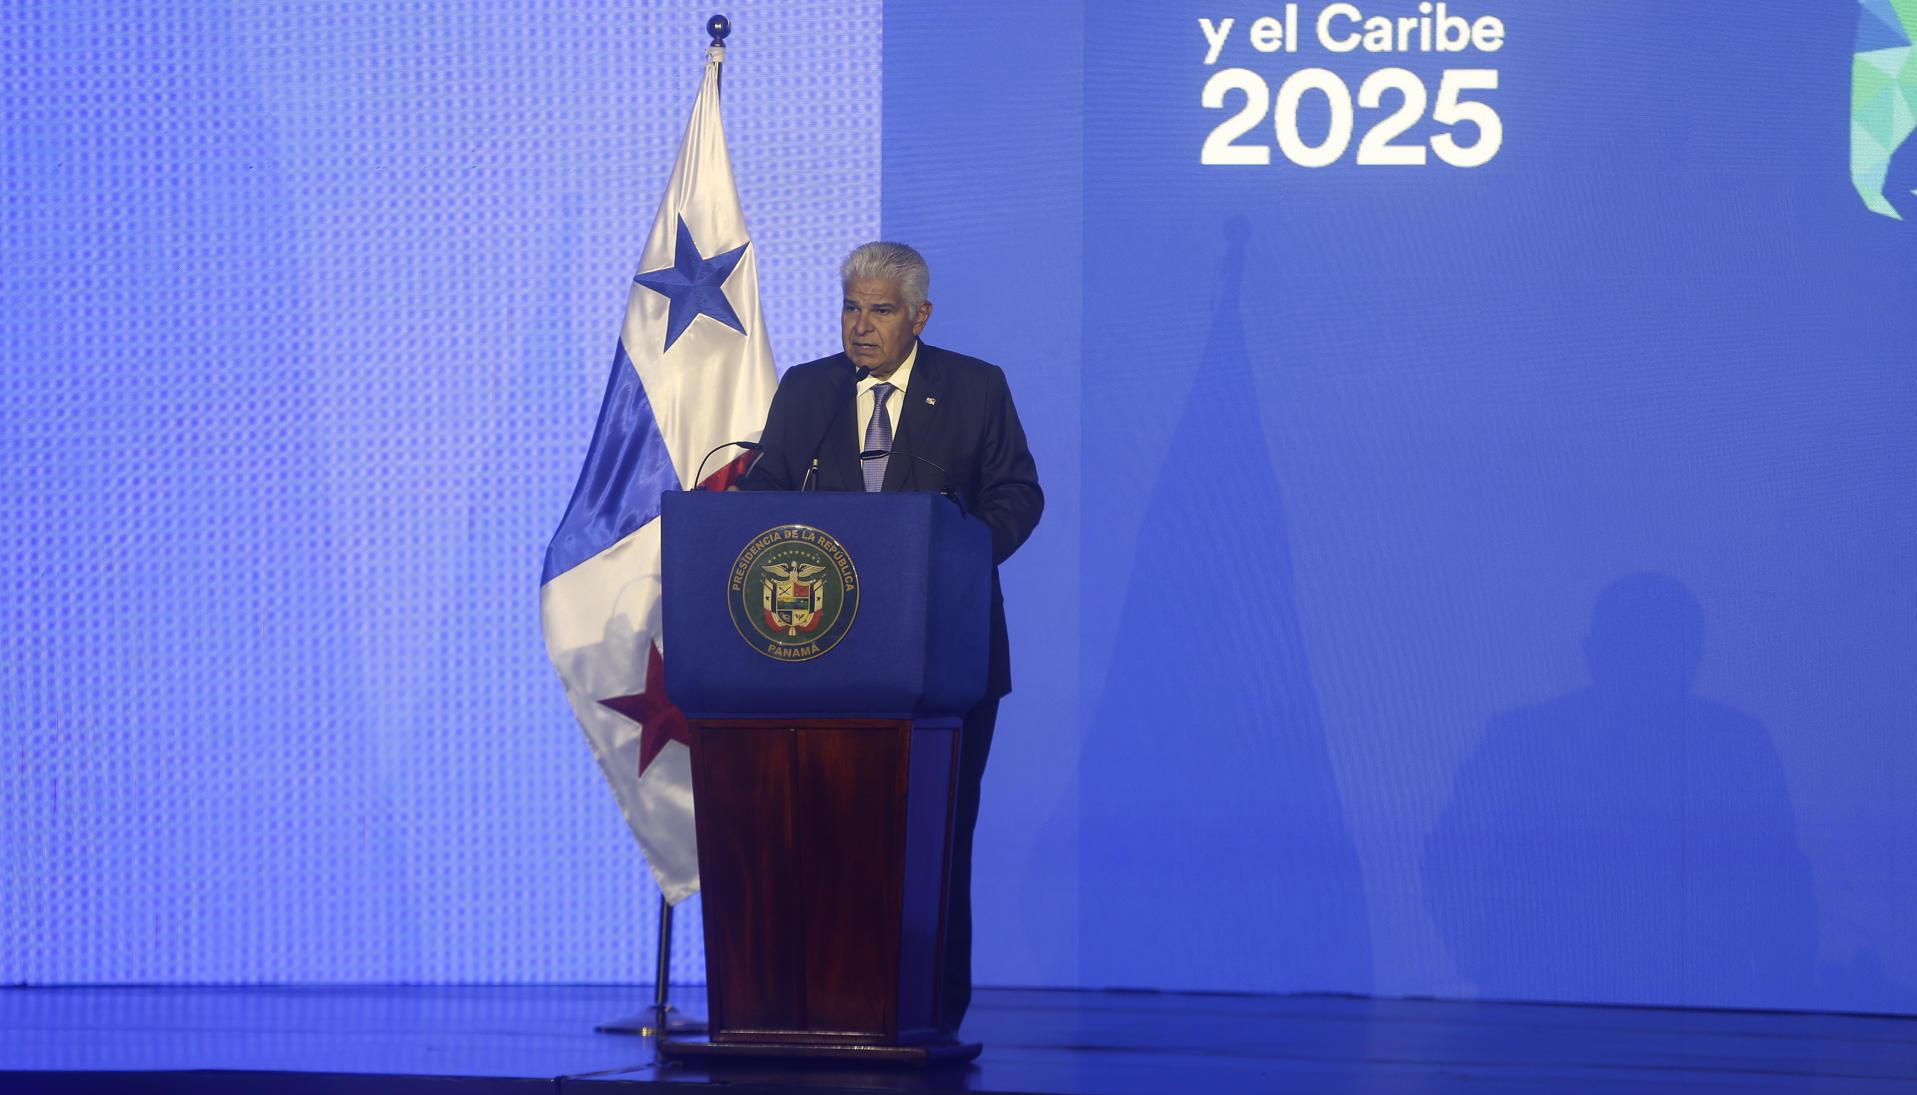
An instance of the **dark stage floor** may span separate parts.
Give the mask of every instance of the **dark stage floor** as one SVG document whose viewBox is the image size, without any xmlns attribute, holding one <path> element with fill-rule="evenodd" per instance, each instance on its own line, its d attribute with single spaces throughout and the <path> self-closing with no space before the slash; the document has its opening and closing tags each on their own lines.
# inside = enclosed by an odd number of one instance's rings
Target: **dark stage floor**
<svg viewBox="0 0 1917 1095">
<path fill-rule="evenodd" d="M 593 1033 L 595 1022 L 635 1011 L 650 995 L 644 987 L 543 987 L 61 988 L 0 990 L 0 1092 L 407 1092 L 561 1091 L 617 1093 L 618 1088 L 723 1086 L 727 1092 L 925 1090 L 1000 1092 L 1499 1091 L 1754 1090 L 1917 1091 L 1917 1018 L 1744 1013 L 1302 996 L 1274 997 L 982 989 L 964 1033 L 987 1047 L 976 1064 L 927 1073 L 816 1068 L 706 1070 L 656 1064 L 649 1039 Z"/>
</svg>

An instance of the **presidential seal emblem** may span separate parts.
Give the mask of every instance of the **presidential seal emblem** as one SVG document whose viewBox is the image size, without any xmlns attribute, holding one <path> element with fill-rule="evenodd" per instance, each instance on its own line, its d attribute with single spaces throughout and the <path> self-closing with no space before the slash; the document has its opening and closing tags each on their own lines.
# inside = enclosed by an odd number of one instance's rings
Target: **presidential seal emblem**
<svg viewBox="0 0 1917 1095">
<path fill-rule="evenodd" d="M 730 571 L 727 597 L 733 621 L 741 636 L 759 652 L 776 660 L 792 662 L 814 659 L 832 649 L 843 638 L 856 617 L 859 595 L 858 575 L 848 553 L 830 534 L 806 525 L 782 525 L 760 534 L 741 552 Z"/>
</svg>

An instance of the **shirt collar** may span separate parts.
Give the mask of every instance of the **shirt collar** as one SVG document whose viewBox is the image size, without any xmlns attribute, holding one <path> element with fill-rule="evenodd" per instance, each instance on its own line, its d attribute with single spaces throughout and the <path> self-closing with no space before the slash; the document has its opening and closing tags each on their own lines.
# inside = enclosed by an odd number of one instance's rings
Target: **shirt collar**
<svg viewBox="0 0 1917 1095">
<path fill-rule="evenodd" d="M 907 390 L 919 346 L 919 342 L 915 339 L 912 347 L 904 360 L 899 366 L 883 383 L 890 383 L 901 395 Z M 857 383 L 856 394 L 863 397 L 874 387 L 883 381 L 869 375 Z M 894 408 L 903 404 L 890 404 Z"/>
</svg>

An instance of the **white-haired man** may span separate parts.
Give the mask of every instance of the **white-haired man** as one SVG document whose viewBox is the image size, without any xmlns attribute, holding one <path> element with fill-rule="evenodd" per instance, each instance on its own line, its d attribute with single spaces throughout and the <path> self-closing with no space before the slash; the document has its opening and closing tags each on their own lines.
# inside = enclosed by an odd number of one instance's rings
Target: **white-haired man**
<svg viewBox="0 0 1917 1095">
<path fill-rule="evenodd" d="M 971 853 L 982 779 L 1000 699 L 1011 690 L 1007 633 L 996 568 L 1032 534 L 1044 507 L 1036 469 L 1002 369 L 986 362 L 924 344 L 917 338 L 931 315 L 928 265 L 916 250 L 903 244 L 876 241 L 856 248 L 842 264 L 843 302 L 841 317 L 843 353 L 792 367 L 784 374 L 771 406 L 757 463 L 739 485 L 744 489 L 800 489 L 817 464 L 815 487 L 824 490 L 951 489 L 991 531 L 994 565 L 987 695 L 964 719 L 949 887 L 943 1015 L 946 1026 L 956 1031 L 971 997 Z M 893 451 L 890 459 L 860 459 L 861 451 Z"/>
</svg>

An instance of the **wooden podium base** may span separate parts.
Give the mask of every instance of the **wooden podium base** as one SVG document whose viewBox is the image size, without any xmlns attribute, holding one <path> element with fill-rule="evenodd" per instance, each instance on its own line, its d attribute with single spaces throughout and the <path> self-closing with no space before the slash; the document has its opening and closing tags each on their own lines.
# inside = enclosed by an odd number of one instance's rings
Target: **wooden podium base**
<svg viewBox="0 0 1917 1095">
<path fill-rule="evenodd" d="M 685 1054 L 931 1063 L 977 1055 L 978 1047 L 938 1041 L 949 835 L 961 722 L 957 718 L 907 719 L 848 718 L 689 720 L 707 953 L 709 1040 L 683 1042 Z"/>
<path fill-rule="evenodd" d="M 840 1064 L 851 1063 L 920 1068 L 965 1063 L 979 1056 L 982 1043 L 948 1039 L 911 1045 L 814 1042 L 730 1041 L 716 1044 L 704 1037 L 661 1037 L 656 1044 L 659 1056 L 672 1062 L 695 1063 L 744 1062 L 754 1060 L 809 1061 Z"/>
</svg>

